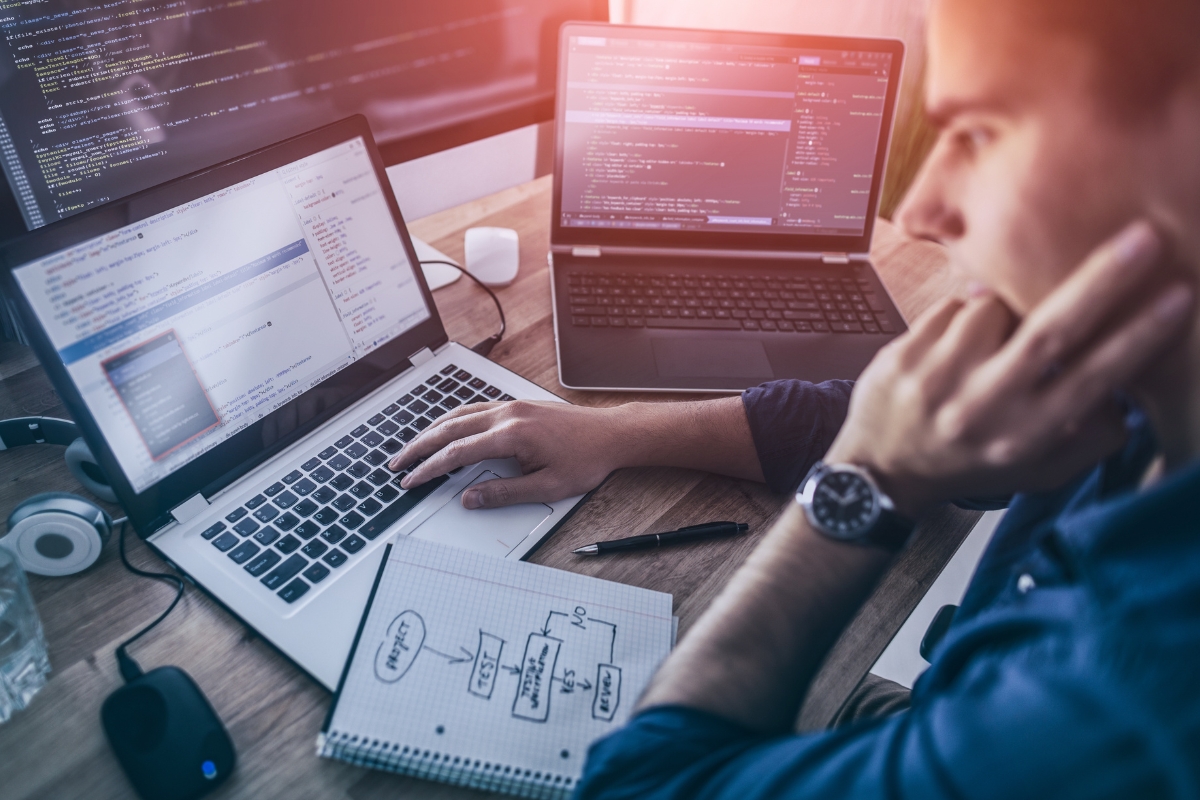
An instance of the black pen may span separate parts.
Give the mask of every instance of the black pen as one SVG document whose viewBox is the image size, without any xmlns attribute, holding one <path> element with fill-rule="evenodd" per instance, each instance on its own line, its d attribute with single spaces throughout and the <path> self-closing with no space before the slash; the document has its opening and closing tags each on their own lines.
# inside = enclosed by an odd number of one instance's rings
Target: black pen
<svg viewBox="0 0 1200 800">
<path fill-rule="evenodd" d="M 573 550 L 575 554 L 597 555 L 611 552 L 652 548 L 667 544 L 672 544 L 740 534 L 749 530 L 749 524 L 722 521 L 695 525 L 668 532 L 639 535 L 622 539 L 599 542 Z"/>
</svg>

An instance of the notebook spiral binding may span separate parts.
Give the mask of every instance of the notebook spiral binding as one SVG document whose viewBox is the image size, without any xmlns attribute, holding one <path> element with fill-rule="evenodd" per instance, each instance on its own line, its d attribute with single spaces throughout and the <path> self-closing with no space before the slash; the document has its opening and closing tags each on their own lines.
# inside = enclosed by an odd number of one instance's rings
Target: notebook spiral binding
<svg viewBox="0 0 1200 800">
<path fill-rule="evenodd" d="M 373 769 L 379 769 L 424 779 L 538 800 L 566 800 L 571 796 L 575 782 L 571 776 L 521 769 L 508 765 L 483 761 L 376 739 L 372 740 L 335 730 L 320 734 L 317 750 L 318 755 Z"/>
</svg>

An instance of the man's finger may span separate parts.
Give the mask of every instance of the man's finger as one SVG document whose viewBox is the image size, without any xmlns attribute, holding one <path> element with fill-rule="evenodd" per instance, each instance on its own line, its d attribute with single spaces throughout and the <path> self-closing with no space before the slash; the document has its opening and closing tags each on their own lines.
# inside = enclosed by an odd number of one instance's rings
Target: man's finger
<svg viewBox="0 0 1200 800">
<path fill-rule="evenodd" d="M 1135 315 L 1125 322 L 1055 380 L 1045 396 L 1045 419 L 1077 419 L 1116 389 L 1128 384 L 1184 332 L 1187 321 L 1191 318 L 1194 294 L 1189 286 L 1177 284 L 1157 294 L 1150 308 Z"/>
<path fill-rule="evenodd" d="M 528 502 L 554 502 L 566 496 L 545 471 L 538 471 L 521 477 L 493 479 L 475 484 L 464 491 L 461 500 L 463 507 L 470 509 L 478 509 L 493 508 Z"/>
<path fill-rule="evenodd" d="M 942 399 L 957 386 L 962 375 L 996 353 L 1011 333 L 1015 320 L 1011 311 L 995 295 L 985 294 L 969 300 L 954 317 L 943 334 L 931 347 L 922 364 L 930 397 Z"/>
<path fill-rule="evenodd" d="M 1146 283 L 1162 252 L 1161 238 L 1148 223 L 1139 220 L 1095 250 L 1080 267 L 1042 301 L 1025 319 L 1001 354 L 1002 371 L 1012 382 L 1008 386 L 1029 385 L 1038 381 L 1096 335 L 1113 313 L 1125 309 Z"/>
<path fill-rule="evenodd" d="M 494 431 L 488 429 L 476 434 L 454 440 L 431 455 L 407 476 L 403 479 L 401 486 L 406 489 L 419 485 L 433 478 L 447 473 L 455 469 L 492 458 L 507 458 L 515 456 L 513 447 Z"/>
<path fill-rule="evenodd" d="M 903 338 L 906 342 L 905 347 L 911 351 L 923 355 L 943 335 L 964 304 L 962 300 L 951 297 L 944 298 L 923 313 L 913 324 Z"/>
<path fill-rule="evenodd" d="M 450 443 L 459 439 L 480 433 L 490 427 L 494 421 L 491 416 L 481 413 L 496 406 L 487 403 L 491 408 L 481 408 L 477 411 L 459 414 L 463 409 L 456 409 L 453 416 L 445 415 L 407 445 L 389 462 L 388 467 L 393 471 L 400 471 L 419 459 L 427 457 L 440 450 Z M 473 404 L 480 407 L 486 404 Z"/>
</svg>

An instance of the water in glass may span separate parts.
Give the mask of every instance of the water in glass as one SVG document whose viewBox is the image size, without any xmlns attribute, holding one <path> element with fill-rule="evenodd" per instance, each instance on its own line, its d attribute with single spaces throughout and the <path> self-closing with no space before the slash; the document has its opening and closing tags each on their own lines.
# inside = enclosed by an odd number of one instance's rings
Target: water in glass
<svg viewBox="0 0 1200 800">
<path fill-rule="evenodd" d="M 43 631 L 34 606 L 24 573 L 13 554 L 0 545 L 0 723 L 7 721 L 15 711 L 25 708 L 45 682 L 50 668 Z"/>
</svg>

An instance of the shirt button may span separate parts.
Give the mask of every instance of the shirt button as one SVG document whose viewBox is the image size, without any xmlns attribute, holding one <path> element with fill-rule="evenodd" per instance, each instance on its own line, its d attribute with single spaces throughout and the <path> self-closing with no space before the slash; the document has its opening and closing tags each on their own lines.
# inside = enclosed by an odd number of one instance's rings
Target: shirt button
<svg viewBox="0 0 1200 800">
<path fill-rule="evenodd" d="M 1016 586 L 1018 593 L 1025 594 L 1035 588 L 1037 584 L 1033 577 L 1027 573 L 1023 573 L 1018 578 Z"/>
</svg>

